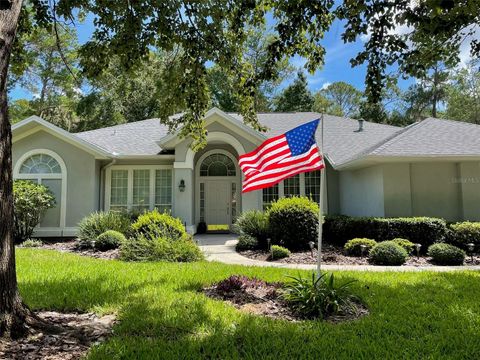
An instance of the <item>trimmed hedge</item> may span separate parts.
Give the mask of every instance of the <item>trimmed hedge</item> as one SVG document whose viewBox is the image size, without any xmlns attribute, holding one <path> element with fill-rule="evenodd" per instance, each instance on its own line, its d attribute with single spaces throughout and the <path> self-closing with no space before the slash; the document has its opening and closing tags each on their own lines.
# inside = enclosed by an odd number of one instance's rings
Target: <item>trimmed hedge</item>
<svg viewBox="0 0 480 360">
<path fill-rule="evenodd" d="M 318 217 L 319 209 L 318 204 L 305 197 L 289 197 L 287 198 L 282 198 L 275 202 L 273 202 L 267 212 L 269 227 L 269 231 L 272 237 L 272 243 L 283 246 L 291 250 L 309 249 L 309 241 L 316 241 L 318 234 Z"/>
<path fill-rule="evenodd" d="M 428 248 L 428 256 L 432 257 L 432 262 L 439 265 L 462 265 L 464 261 L 465 257 L 465 251 L 459 248 L 449 244 L 443 243 L 439 243 L 433 245 Z"/>
<path fill-rule="evenodd" d="M 110 211 L 106 212 L 95 212 L 83 218 L 78 225 L 79 231 L 79 248 L 92 248 L 96 239 L 102 234 L 109 230 L 113 230 L 122 233 L 123 235 L 128 236 L 130 232 L 130 227 L 131 225 L 129 217 L 123 213 L 115 211 Z"/>
<path fill-rule="evenodd" d="M 400 265 L 404 264 L 408 256 L 407 251 L 402 247 L 396 243 L 392 241 L 385 241 L 380 243 L 373 247 L 369 254 L 369 258 L 372 263 L 378 265 Z"/>
<path fill-rule="evenodd" d="M 445 241 L 448 230 L 445 220 L 436 218 L 423 217 L 401 218 L 385 218 L 363 217 L 333 216 L 327 216 L 323 226 L 325 241 L 331 244 L 342 246 L 349 240 L 355 238 L 368 238 L 373 239 L 379 242 L 385 239 L 403 238 L 415 243 L 421 243 L 423 252 L 433 243 Z"/>
<path fill-rule="evenodd" d="M 409 240 L 400 238 L 398 238 L 391 240 L 391 241 L 399 245 L 406 250 L 408 254 L 411 254 L 413 251 L 415 247 L 415 244 L 410 241 Z"/>
<path fill-rule="evenodd" d="M 238 243 L 236 245 L 236 251 L 253 250 L 258 249 L 258 243 L 257 239 L 251 236 L 246 234 L 241 234 L 238 239 Z"/>
<path fill-rule="evenodd" d="M 187 234 L 184 226 L 181 220 L 172 216 L 168 213 L 160 213 L 157 209 L 147 212 L 139 216 L 136 222 L 132 224 L 132 229 L 136 236 L 144 236 L 152 239 L 161 238 L 165 238 L 169 240 L 178 240 L 184 238 Z"/>
<path fill-rule="evenodd" d="M 250 210 L 241 213 L 236 220 L 234 227 L 236 232 L 240 235 L 247 235 L 257 240 L 257 248 L 267 249 L 268 245 L 267 243 L 267 239 L 269 236 L 268 219 L 267 214 L 261 211 L 255 210 Z"/>
<path fill-rule="evenodd" d="M 272 245 L 271 248 L 271 259 L 274 260 L 285 258 L 290 256 L 291 253 L 290 252 L 288 249 L 281 246 L 276 245 Z"/>
<path fill-rule="evenodd" d="M 118 248 L 122 243 L 126 241 L 125 236 L 121 233 L 117 231 L 113 230 L 107 230 L 107 231 L 98 236 L 93 245 L 94 248 L 99 251 L 105 251 Z"/>
<path fill-rule="evenodd" d="M 361 256 L 362 254 L 362 250 L 361 246 L 364 245 L 366 246 L 365 250 L 366 254 L 378 243 L 374 240 L 365 238 L 356 238 L 351 240 L 350 240 L 345 244 L 344 249 L 347 255 L 354 256 Z"/>
<path fill-rule="evenodd" d="M 480 246 L 480 222 L 471 222 L 467 221 L 451 224 L 450 227 L 451 231 L 449 232 L 448 243 L 459 247 L 465 249 L 467 248 L 467 244 L 471 243 L 475 244 L 476 247 Z"/>
</svg>

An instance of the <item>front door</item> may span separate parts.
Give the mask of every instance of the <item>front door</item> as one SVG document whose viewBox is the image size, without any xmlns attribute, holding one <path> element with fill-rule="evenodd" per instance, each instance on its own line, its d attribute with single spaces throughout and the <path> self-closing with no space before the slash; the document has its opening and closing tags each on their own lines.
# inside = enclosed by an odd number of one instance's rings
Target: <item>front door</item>
<svg viewBox="0 0 480 360">
<path fill-rule="evenodd" d="M 210 180 L 205 182 L 205 220 L 209 230 L 228 230 L 229 228 L 231 216 L 230 213 L 230 181 L 220 180 Z"/>
</svg>

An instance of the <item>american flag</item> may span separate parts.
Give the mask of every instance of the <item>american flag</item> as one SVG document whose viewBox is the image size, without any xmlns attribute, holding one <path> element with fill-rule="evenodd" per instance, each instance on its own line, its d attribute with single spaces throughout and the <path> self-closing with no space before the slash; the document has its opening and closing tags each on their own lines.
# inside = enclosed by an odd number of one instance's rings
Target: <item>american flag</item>
<svg viewBox="0 0 480 360">
<path fill-rule="evenodd" d="M 243 183 L 242 192 L 247 192 L 272 186 L 287 178 L 300 173 L 318 170 L 324 168 L 324 162 L 316 144 L 315 133 L 320 120 L 315 120 L 297 127 L 281 135 L 271 138 L 267 140 L 255 150 L 239 157 L 239 165 L 245 175 Z"/>
</svg>

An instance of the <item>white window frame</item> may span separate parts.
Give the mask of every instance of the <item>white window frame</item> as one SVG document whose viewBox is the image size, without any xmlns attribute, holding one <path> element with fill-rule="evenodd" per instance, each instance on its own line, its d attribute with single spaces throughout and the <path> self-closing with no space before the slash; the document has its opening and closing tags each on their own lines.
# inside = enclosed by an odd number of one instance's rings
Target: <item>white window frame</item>
<svg viewBox="0 0 480 360">
<path fill-rule="evenodd" d="M 152 210 L 155 208 L 155 180 L 156 170 L 167 169 L 172 170 L 172 213 L 174 206 L 174 183 L 173 179 L 174 175 L 172 165 L 113 165 L 107 169 L 105 180 L 105 209 L 106 211 L 110 210 L 111 204 L 111 176 L 113 170 L 128 170 L 127 193 L 127 210 L 130 211 L 133 205 L 133 170 L 149 170 L 150 181 L 149 186 L 149 209 Z"/>
</svg>

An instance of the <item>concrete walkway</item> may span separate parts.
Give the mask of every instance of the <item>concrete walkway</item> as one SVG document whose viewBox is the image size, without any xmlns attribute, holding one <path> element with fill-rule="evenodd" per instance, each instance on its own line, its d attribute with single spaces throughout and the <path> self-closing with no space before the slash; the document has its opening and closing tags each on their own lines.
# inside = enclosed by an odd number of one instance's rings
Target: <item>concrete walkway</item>
<svg viewBox="0 0 480 360">
<path fill-rule="evenodd" d="M 250 266 L 271 267 L 291 269 L 300 269 L 311 270 L 316 269 L 316 265 L 308 264 L 289 264 L 263 261 L 246 258 L 235 251 L 235 245 L 237 242 L 237 236 L 233 234 L 203 234 L 201 235 L 196 235 L 195 239 L 204 253 L 208 261 L 215 261 L 230 264 Z M 327 270 L 366 271 L 375 271 L 379 272 L 390 271 L 434 271 L 439 272 L 459 270 L 480 270 L 480 265 L 470 266 L 385 266 L 363 265 L 322 265 L 322 269 Z"/>
</svg>

